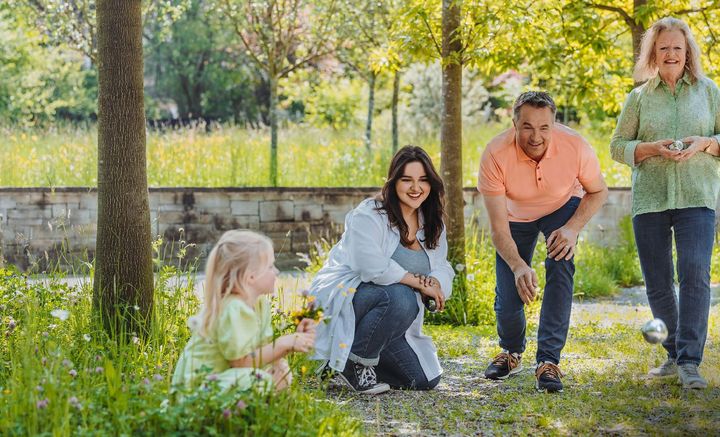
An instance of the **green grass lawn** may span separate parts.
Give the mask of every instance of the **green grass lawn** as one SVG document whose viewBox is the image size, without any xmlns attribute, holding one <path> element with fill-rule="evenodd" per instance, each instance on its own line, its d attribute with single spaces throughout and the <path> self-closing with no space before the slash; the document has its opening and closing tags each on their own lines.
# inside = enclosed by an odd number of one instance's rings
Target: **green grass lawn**
<svg viewBox="0 0 720 437">
<path fill-rule="evenodd" d="M 643 343 L 638 327 L 651 316 L 647 306 L 616 305 L 611 300 L 574 304 L 571 334 L 562 358 L 566 392 L 554 395 L 535 393 L 531 365 L 535 347 L 537 305 L 529 310 L 529 344 L 525 356 L 525 371 L 503 383 L 482 379 L 482 371 L 497 350 L 494 326 L 429 325 L 424 329 L 434 338 L 446 374 L 437 389 L 429 392 L 394 391 L 377 397 L 367 397 L 332 388 L 321 387 L 312 372 L 313 364 L 298 355 L 290 360 L 297 380 L 290 390 L 275 397 L 246 392 L 240 400 L 215 395 L 212 390 L 193 393 L 186 403 L 169 402 L 169 384 L 174 365 L 188 337 L 187 318 L 198 309 L 191 275 L 186 286 L 174 279 L 185 274 L 165 266 L 156 279 L 156 317 L 149 338 L 143 339 L 132 336 L 119 344 L 107 339 L 91 318 L 90 287 L 71 288 L 56 276 L 39 283 L 7 269 L 0 271 L 0 435 L 147 435 L 174 431 L 183 435 L 231 434 L 274 435 L 352 435 L 385 434 L 452 435 L 495 434 L 711 434 L 720 427 L 720 350 L 718 346 L 719 306 L 713 307 L 703 369 L 712 387 L 703 391 L 683 391 L 675 379 L 649 380 L 643 376 L 651 366 L 658 364 L 664 357 L 660 347 Z M 286 311 L 300 301 L 296 290 L 305 287 L 305 279 L 290 278 L 282 280 L 278 303 Z M 285 314 L 277 314 L 275 322 L 279 328 L 288 324 Z"/>
<path fill-rule="evenodd" d="M 269 182 L 269 130 L 248 130 L 226 124 L 208 132 L 202 127 L 163 131 L 148 130 L 147 139 L 148 181 L 150 186 L 267 186 Z M 392 153 L 389 132 L 381 127 L 375 130 L 372 151 L 368 154 L 363 143 L 363 130 L 358 128 L 343 130 L 296 125 L 281 130 L 279 136 L 279 186 L 382 186 Z M 0 186 L 97 186 L 97 133 L 95 128 L 77 128 L 70 126 L 55 126 L 47 129 L 25 130 L 17 128 L 0 128 L 4 140 L 0 144 Z M 465 127 L 463 134 L 463 185 L 469 187 L 476 186 L 480 156 L 485 145 L 496 134 L 510 126 L 509 122 Z M 596 150 L 609 186 L 629 186 L 629 167 L 611 161 L 609 151 L 609 134 L 578 127 Z M 413 137 L 404 133 L 400 138 L 401 145 L 412 143 L 426 148 L 438 166 L 440 162 L 439 135 Z"/>
</svg>

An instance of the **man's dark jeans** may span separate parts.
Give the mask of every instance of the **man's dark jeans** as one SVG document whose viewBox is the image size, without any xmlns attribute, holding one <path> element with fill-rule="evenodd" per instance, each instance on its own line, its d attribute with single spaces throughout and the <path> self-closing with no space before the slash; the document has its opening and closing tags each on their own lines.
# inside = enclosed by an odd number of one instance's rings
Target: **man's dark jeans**
<svg viewBox="0 0 720 437">
<path fill-rule="evenodd" d="M 675 359 L 678 364 L 690 363 L 701 364 L 707 334 L 710 299 L 710 265 L 715 233 L 715 211 L 702 207 L 667 210 L 663 212 L 640 214 L 632 219 L 641 267 L 646 287 L 648 300 L 654 317 L 662 319 L 668 327 L 668 336 L 663 345 L 671 359 Z M 679 287 L 679 300 L 675 293 L 672 248 L 673 232 L 677 253 L 677 268 Z"/>
<path fill-rule="evenodd" d="M 565 344 L 569 326 L 573 292 L 574 259 L 557 261 L 547 257 L 545 261 L 546 275 L 546 286 L 543 296 L 538 333 L 538 347 L 536 357 L 537 362 L 548 361 L 558 365 L 560 358 L 560 353 Z M 518 294 L 513 272 L 504 260 L 496 252 L 496 287 L 495 310 L 497 318 L 497 328 L 500 339 L 500 346 L 512 353 L 523 353 L 526 346 L 526 321 L 523 303 Z M 552 232 L 566 224 L 576 211 L 581 199 L 577 197 L 572 197 L 561 208 L 537 220 L 530 222 L 510 222 L 511 233 L 522 259 L 530 266 L 540 231 L 547 239 Z"/>
</svg>

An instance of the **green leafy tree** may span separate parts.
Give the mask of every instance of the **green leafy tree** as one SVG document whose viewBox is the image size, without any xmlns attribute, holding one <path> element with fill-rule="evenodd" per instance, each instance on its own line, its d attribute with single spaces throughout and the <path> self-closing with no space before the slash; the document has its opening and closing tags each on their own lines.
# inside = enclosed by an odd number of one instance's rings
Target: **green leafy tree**
<svg viewBox="0 0 720 437">
<path fill-rule="evenodd" d="M 269 112 L 271 137 L 270 152 L 270 182 L 272 186 L 278 186 L 278 110 L 279 80 L 296 70 L 307 66 L 334 52 L 337 47 L 337 34 L 334 29 L 341 17 L 335 0 L 260 0 L 251 2 L 239 0 L 216 0 L 220 9 L 232 25 L 248 56 L 264 74 L 269 84 L 270 91 Z"/>
<path fill-rule="evenodd" d="M 28 23 L 25 16 L 17 9 L 5 4 L 0 6 L 0 85 L 0 119 L 12 123 L 23 125 L 33 125 L 51 119 L 57 115 L 68 117 L 85 117 L 94 112 L 94 93 L 84 86 L 87 80 L 92 80 L 92 73 L 83 68 L 78 55 L 63 48 L 47 45 L 47 37 Z"/>
<path fill-rule="evenodd" d="M 720 20 L 720 3 L 713 1 L 653 0 L 601 0 L 565 1 L 542 0 L 528 4 L 527 15 L 533 18 L 532 27 L 538 32 L 522 32 L 525 22 L 514 26 L 513 33 L 516 37 L 511 50 L 521 58 L 508 61 L 530 77 L 530 86 L 544 88 L 553 93 L 567 122 L 570 107 L 590 119 L 612 124 L 626 94 L 634 85 L 631 74 L 639 53 L 642 35 L 653 22 L 665 16 L 673 16 L 687 21 L 704 49 L 704 62 L 710 75 L 717 75 L 718 47 L 717 33 L 712 24 Z"/>
<path fill-rule="evenodd" d="M 146 78 L 150 85 L 145 88 L 159 102 L 170 100 L 177 103 L 179 116 L 185 118 L 200 117 L 227 120 L 244 123 L 252 123 L 259 119 L 259 104 L 255 92 L 261 85 L 259 72 L 236 43 L 234 31 L 222 25 L 220 15 L 213 12 L 213 2 L 206 0 L 191 0 L 184 14 L 167 27 L 161 22 L 147 23 L 145 32 Z"/>
<path fill-rule="evenodd" d="M 350 2 L 345 5 L 345 14 L 347 18 L 339 29 L 343 36 L 344 43 L 338 51 L 338 56 L 343 63 L 351 67 L 368 85 L 368 103 L 364 141 L 366 149 L 370 152 L 372 141 L 372 130 L 375 107 L 375 93 L 379 75 L 386 72 L 393 72 L 392 122 L 393 126 L 393 151 L 397 150 L 397 109 L 400 78 L 401 56 L 393 47 L 397 45 L 393 41 L 395 26 L 395 21 L 399 8 L 399 0 L 364 0 L 359 2 Z"/>
</svg>

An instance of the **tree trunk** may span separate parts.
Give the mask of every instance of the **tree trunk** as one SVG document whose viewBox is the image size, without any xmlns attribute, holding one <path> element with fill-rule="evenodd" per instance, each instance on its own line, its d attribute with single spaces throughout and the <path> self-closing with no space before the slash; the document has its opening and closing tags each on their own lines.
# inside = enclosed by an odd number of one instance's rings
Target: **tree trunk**
<svg viewBox="0 0 720 437">
<path fill-rule="evenodd" d="M 392 148 L 393 156 L 399 147 L 398 117 L 399 88 L 400 84 L 400 71 L 396 70 L 394 74 L 393 86 L 392 103 L 391 109 L 392 115 Z"/>
<path fill-rule="evenodd" d="M 449 250 L 448 256 L 450 263 L 454 266 L 465 263 L 464 203 L 462 181 L 462 120 L 461 103 L 462 81 L 461 44 L 460 36 L 461 0 L 443 0 L 442 13 L 442 89 L 441 138 L 441 161 L 440 172 L 445 184 L 447 217 L 446 221 Z M 452 323 L 463 324 L 467 323 L 467 296 L 463 269 L 458 269 L 458 278 L 453 289 L 453 299 L 448 304 L 447 313 Z"/>
<path fill-rule="evenodd" d="M 375 72 L 370 71 L 369 84 L 368 110 L 365 134 L 365 145 L 369 156 L 371 149 L 372 125 L 375 99 L 375 85 L 377 76 Z"/>
<path fill-rule="evenodd" d="M 634 4 L 633 15 L 634 23 L 630 25 L 631 29 L 632 40 L 633 48 L 633 69 L 637 61 L 640 53 L 642 37 L 645 31 L 645 28 L 642 22 L 639 22 L 638 17 L 640 12 L 639 10 L 647 5 L 647 0 L 634 0 Z"/>
<path fill-rule="evenodd" d="M 151 320 L 153 301 L 153 282 L 149 201 L 147 182 L 144 104 L 141 0 L 99 0 L 97 4 L 99 86 L 98 95 L 98 212 L 93 303 L 95 311 L 100 313 L 106 330 L 114 336 L 124 333 L 146 333 Z"/>
<path fill-rule="evenodd" d="M 461 98 L 462 86 L 461 41 L 459 37 L 460 23 L 460 0 L 443 0 L 442 17 L 442 98 L 443 102 L 441 124 L 441 175 L 445 184 L 447 196 L 447 231 L 449 246 L 449 256 L 453 263 L 464 263 L 465 254 L 464 245 L 464 203 L 462 185 L 462 131 Z"/>
<path fill-rule="evenodd" d="M 269 113 L 271 137 L 270 164 L 270 178 L 271 186 L 276 187 L 278 186 L 278 154 L 277 150 L 278 136 L 278 126 L 277 113 L 278 99 L 277 95 L 278 87 L 278 78 L 272 75 L 271 75 L 269 80 L 270 92 Z"/>
</svg>

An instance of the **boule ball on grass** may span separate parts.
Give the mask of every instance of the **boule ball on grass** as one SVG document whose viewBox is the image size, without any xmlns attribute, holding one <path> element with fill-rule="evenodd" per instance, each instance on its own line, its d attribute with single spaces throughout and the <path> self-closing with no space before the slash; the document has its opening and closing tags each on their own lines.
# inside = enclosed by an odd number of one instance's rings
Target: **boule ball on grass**
<svg viewBox="0 0 720 437">
<path fill-rule="evenodd" d="M 641 329 L 643 337 L 648 343 L 655 344 L 663 342 L 667 338 L 668 334 L 667 325 L 660 319 L 656 318 L 645 323 Z"/>
</svg>

